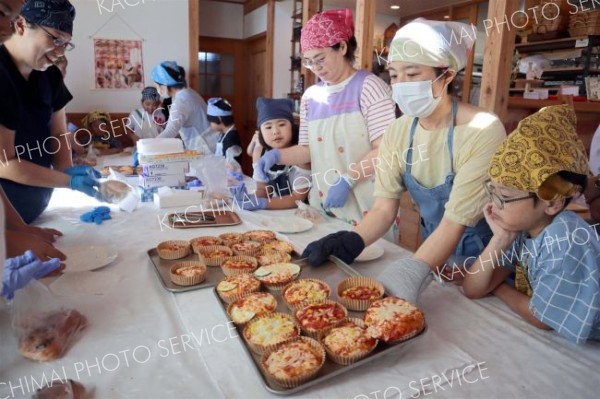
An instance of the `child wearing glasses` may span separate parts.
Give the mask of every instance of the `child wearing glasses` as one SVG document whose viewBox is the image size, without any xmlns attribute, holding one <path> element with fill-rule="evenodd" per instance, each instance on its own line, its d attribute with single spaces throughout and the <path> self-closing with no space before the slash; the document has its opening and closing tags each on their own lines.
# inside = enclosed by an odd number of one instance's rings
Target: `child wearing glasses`
<svg viewBox="0 0 600 399">
<path fill-rule="evenodd" d="M 485 184 L 491 202 L 484 208 L 484 215 L 494 235 L 488 245 L 469 270 L 463 281 L 464 294 L 471 299 L 481 298 L 492 293 L 528 322 L 541 329 L 551 329 L 570 341 L 577 343 L 600 338 L 600 241 L 594 229 L 575 213 L 564 210 L 571 198 L 584 191 L 589 171 L 585 149 L 576 132 L 576 117 L 573 109 L 566 105 L 546 107 L 521 121 L 516 129 L 496 151 L 489 168 L 490 181 Z M 515 275 L 514 287 L 504 281 L 513 271 Z"/>
</svg>

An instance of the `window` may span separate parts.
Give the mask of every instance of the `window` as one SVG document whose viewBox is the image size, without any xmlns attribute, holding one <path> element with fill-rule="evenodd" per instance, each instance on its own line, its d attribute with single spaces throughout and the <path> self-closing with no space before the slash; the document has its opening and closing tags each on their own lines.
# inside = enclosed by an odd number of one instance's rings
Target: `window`
<svg viewBox="0 0 600 399">
<path fill-rule="evenodd" d="M 199 88 L 200 94 L 206 98 L 211 97 L 232 97 L 234 94 L 234 56 L 231 54 L 225 54 L 206 52 L 199 52 L 198 56 L 199 64 Z"/>
</svg>

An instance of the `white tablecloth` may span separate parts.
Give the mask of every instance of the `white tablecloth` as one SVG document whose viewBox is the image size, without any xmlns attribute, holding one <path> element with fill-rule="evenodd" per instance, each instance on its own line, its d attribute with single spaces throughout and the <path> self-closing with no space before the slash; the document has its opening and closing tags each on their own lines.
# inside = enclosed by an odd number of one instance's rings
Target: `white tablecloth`
<svg viewBox="0 0 600 399">
<path fill-rule="evenodd" d="M 179 230 L 167 229 L 158 222 L 167 213 L 178 209 L 159 210 L 152 204 L 145 204 L 131 214 L 112 210 L 113 219 L 99 226 L 79 223 L 78 216 L 98 204 L 81 194 L 57 189 L 50 207 L 40 218 L 40 224 L 61 229 L 66 235 L 57 242 L 59 249 L 74 245 L 98 243 L 113 245 L 120 254 L 115 262 L 93 273 L 115 273 L 121 279 L 101 295 L 72 295 L 60 298 L 89 317 L 90 325 L 62 359 L 45 364 L 34 363 L 20 357 L 16 351 L 16 340 L 10 332 L 9 308 L 0 306 L 0 397 L 28 397 L 37 381 L 68 376 L 96 389 L 95 398 L 265 398 L 276 397 L 264 389 L 244 353 L 239 338 L 219 306 L 210 289 L 174 294 L 163 289 L 147 259 L 146 251 L 162 240 L 217 234 L 227 231 L 244 231 L 259 227 L 261 220 L 276 215 L 290 215 L 293 211 L 240 212 L 244 223 L 234 227 Z M 395 398 L 413 395 L 446 398 L 566 398 L 596 398 L 600 344 L 592 343 L 578 347 L 570 344 L 550 332 L 540 331 L 526 324 L 495 298 L 473 301 L 466 299 L 455 286 L 442 286 L 434 281 L 424 293 L 421 306 L 426 315 L 429 327 L 427 334 L 399 352 L 349 372 L 294 396 L 304 398 Z M 378 260 L 354 265 L 363 274 L 375 276 L 387 265 L 410 253 L 381 239 L 385 255 Z M 299 249 L 319 237 L 346 226 L 330 220 L 306 232 L 287 236 Z"/>
</svg>

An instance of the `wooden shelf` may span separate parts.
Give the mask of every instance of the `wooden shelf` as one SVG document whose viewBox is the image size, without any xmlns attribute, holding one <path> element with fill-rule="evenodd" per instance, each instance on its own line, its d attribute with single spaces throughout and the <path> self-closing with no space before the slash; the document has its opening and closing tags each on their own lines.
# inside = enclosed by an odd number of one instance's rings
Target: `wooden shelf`
<svg viewBox="0 0 600 399">
<path fill-rule="evenodd" d="M 560 105 L 562 103 L 558 100 L 537 100 L 525 99 L 521 97 L 508 97 L 508 108 L 514 108 L 539 109 L 548 106 L 556 105 Z M 575 110 L 581 112 L 589 112 L 600 113 L 600 102 L 592 102 L 590 101 L 582 102 L 575 101 L 574 104 Z"/>
<path fill-rule="evenodd" d="M 566 72 L 582 72 L 586 69 L 582 67 L 566 67 L 564 68 L 558 68 L 546 69 L 545 68 L 544 73 L 549 72 L 547 73 Z"/>
<path fill-rule="evenodd" d="M 535 42 L 521 43 L 515 45 L 515 49 L 516 49 L 521 53 L 526 53 L 547 51 L 554 50 L 564 49 L 575 48 L 575 44 L 577 40 L 591 39 L 595 36 L 580 36 L 576 37 L 573 37 L 549 40 Z"/>
</svg>

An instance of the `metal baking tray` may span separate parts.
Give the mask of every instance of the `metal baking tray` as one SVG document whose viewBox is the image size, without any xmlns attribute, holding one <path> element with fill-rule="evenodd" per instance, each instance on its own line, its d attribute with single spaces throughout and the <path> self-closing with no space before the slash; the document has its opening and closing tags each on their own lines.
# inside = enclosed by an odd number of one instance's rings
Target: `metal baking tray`
<svg viewBox="0 0 600 399">
<path fill-rule="evenodd" d="M 313 386 L 379 358 L 392 352 L 396 353 L 401 351 L 414 340 L 423 336 L 427 330 L 427 325 L 419 334 L 408 340 L 397 344 L 389 345 L 380 342 L 373 352 L 367 357 L 347 366 L 337 364 L 327 358 L 323 367 L 315 378 L 294 388 L 285 388 L 269 381 L 262 372 L 260 365 L 261 356 L 255 354 L 247 345 L 243 337 L 243 327 L 236 327 L 240 341 L 246 353 L 250 358 L 256 373 L 260 378 L 266 390 L 274 394 L 283 396 L 292 395 Z M 361 276 L 357 271 L 336 257 L 330 256 L 327 263 L 319 267 L 312 267 L 304 260 L 297 262 L 302 268 L 299 278 L 317 278 L 327 283 L 331 290 L 330 299 L 340 302 L 337 293 L 337 285 L 345 278 L 351 276 Z M 281 291 L 275 291 L 267 290 L 278 300 L 277 312 L 292 314 L 283 301 Z M 225 314 L 228 303 L 221 300 L 215 288 L 213 292 Z M 348 317 L 363 318 L 365 312 L 360 312 L 348 310 Z M 388 296 L 386 292 L 383 297 Z"/>
<path fill-rule="evenodd" d="M 220 210 L 214 210 L 216 211 L 194 212 L 183 213 L 179 212 L 171 213 L 166 216 L 170 227 L 181 229 L 189 228 L 212 227 L 231 226 L 241 224 L 242 221 L 238 214 L 232 211 Z"/>
<path fill-rule="evenodd" d="M 153 266 L 162 285 L 166 290 L 177 293 L 212 287 L 216 286 L 225 276 L 220 266 L 207 266 L 207 270 L 206 279 L 200 284 L 189 286 L 181 286 L 173 283 L 170 278 L 170 268 L 177 263 L 184 261 L 198 261 L 198 254 L 192 253 L 184 258 L 173 260 L 166 260 L 159 257 L 158 252 L 155 247 L 147 251 L 149 259 Z M 300 256 L 295 250 L 291 255 L 292 257 L 291 262 L 296 263 Z"/>
</svg>

